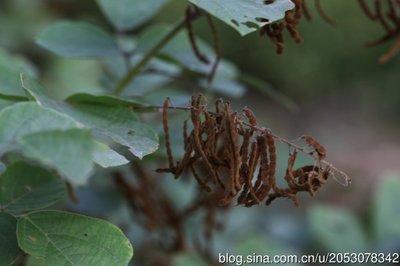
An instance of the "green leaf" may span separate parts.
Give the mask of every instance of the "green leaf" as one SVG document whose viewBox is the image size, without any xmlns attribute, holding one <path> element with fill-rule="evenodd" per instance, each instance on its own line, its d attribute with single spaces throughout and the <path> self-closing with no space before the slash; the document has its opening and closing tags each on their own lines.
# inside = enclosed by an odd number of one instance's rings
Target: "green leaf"
<svg viewBox="0 0 400 266">
<path fill-rule="evenodd" d="M 398 247 L 400 236 L 400 206 L 398 202 L 398 197 L 400 193 L 400 173 L 393 173 L 383 178 L 381 183 L 376 193 L 374 208 L 375 215 L 374 216 L 374 227 L 376 239 L 379 245 L 384 248 L 390 248 L 390 245 L 396 244 L 396 242 Z"/>
<path fill-rule="evenodd" d="M 152 17 L 163 7 L 167 0 L 96 0 L 103 12 L 112 24 L 118 29 L 123 31 L 126 30 L 130 30 L 139 26 L 150 19 Z"/>
<path fill-rule="evenodd" d="M 294 4 L 289 0 L 276 0 L 272 3 L 268 4 L 263 0 L 245 0 L 247 1 L 239 0 L 188 0 L 192 3 L 205 10 L 226 23 L 238 31 L 243 36 L 257 30 L 264 25 L 283 19 L 285 15 L 285 12 L 294 8 Z"/>
<path fill-rule="evenodd" d="M 28 157 L 36 160 L 57 170 L 61 176 L 66 177 L 69 181 L 75 185 L 84 185 L 93 169 L 93 163 L 92 159 L 94 150 L 94 144 L 89 130 L 85 129 L 72 129 L 68 130 L 55 130 L 35 133 L 18 138 L 18 143 L 21 145 L 23 154 Z"/>
<path fill-rule="evenodd" d="M 56 211 L 38 211 L 40 212 L 31 213 L 19 219 L 17 226 L 17 231 L 18 243 L 22 250 L 32 256 L 43 259 L 46 265 L 67 265 L 76 266 L 80 265 L 91 266 L 103 265 L 112 266 L 126 266 L 133 255 L 133 250 L 129 241 L 124 235 L 120 229 L 108 222 L 93 218 L 71 213 Z"/>
<path fill-rule="evenodd" d="M 27 211 L 41 209 L 49 206 L 55 203 L 66 195 L 65 183 L 48 171 L 36 166 L 33 166 L 24 162 L 16 162 L 8 167 L 5 173 L 0 176 L 0 187 L 1 191 L 0 198 L 0 210 L 2 210 L 17 215 Z"/>
<path fill-rule="evenodd" d="M 141 159 L 146 155 L 155 152 L 158 148 L 158 137 L 151 127 L 138 121 L 136 116 L 126 107 L 111 107 L 99 105 L 79 104 L 75 104 L 65 110 L 68 114 L 88 127 L 94 129 L 95 132 L 108 137 L 117 143 L 122 145 L 128 147 L 131 153 Z"/>
<path fill-rule="evenodd" d="M 6 213 L 0 212 L 0 266 L 9 266 L 17 257 L 20 252 L 17 241 L 16 232 L 17 219 L 10 215 Z"/>
<path fill-rule="evenodd" d="M 309 216 L 309 220 L 312 231 L 314 235 L 329 251 L 336 252 L 365 252 L 367 249 L 367 242 L 361 226 L 358 220 L 352 213 L 340 208 L 328 206 L 318 206 L 311 209 Z"/>
<path fill-rule="evenodd" d="M 112 56 L 118 54 L 118 48 L 114 38 L 97 26 L 83 22 L 74 22 L 64 21 L 51 25 L 40 33 L 37 38 L 37 43 L 41 46 L 61 56 L 72 57 L 99 57 Z"/>
<path fill-rule="evenodd" d="M 129 163 L 129 162 L 126 158 L 115 151 L 106 145 L 102 143 L 98 142 L 96 142 L 96 148 L 94 154 L 93 153 L 94 159 L 93 157 L 94 162 L 98 164 L 104 168 L 120 166 Z"/>
<path fill-rule="evenodd" d="M 20 76 L 20 73 L 27 73 L 28 75 L 35 76 L 36 72 L 35 68 L 28 61 L 21 57 L 7 53 L 7 52 L 0 48 L 0 98 L 8 100 L 19 101 L 23 101 L 28 100 L 22 88 L 19 76 Z"/>
<path fill-rule="evenodd" d="M 9 53 L 1 48 L 0 49 L 0 67 L 6 67 L 13 70 L 19 74 L 20 73 L 25 73 L 31 76 L 35 76 L 37 75 L 37 71 L 34 65 L 30 62 L 21 56 Z"/>
<path fill-rule="evenodd" d="M 54 100 L 49 98 L 46 93 L 46 89 L 36 80 L 24 74 L 21 74 L 20 78 L 21 80 L 22 86 L 26 94 L 32 100 L 44 107 L 47 107 L 58 111 L 62 111 L 59 106 Z"/>
<path fill-rule="evenodd" d="M 208 265 L 199 255 L 193 252 L 194 253 L 190 253 L 188 252 L 186 253 L 180 253 L 176 255 L 173 257 L 171 265 L 178 266 L 189 266 L 187 265 L 194 266 L 204 266 Z"/>
<path fill-rule="evenodd" d="M 130 107 L 128 106 L 137 107 L 141 107 L 146 106 L 138 101 L 131 99 L 125 99 L 113 96 L 105 95 L 95 95 L 84 93 L 79 93 L 71 96 L 66 99 L 66 101 L 73 104 L 73 103 L 88 104 L 98 105 L 113 106 L 121 106 Z"/>
<path fill-rule="evenodd" d="M 18 103 L 11 106 L 7 107 L 0 111 L 0 147 L 8 146 L 13 144 L 17 138 L 33 133 L 51 130 L 57 130 L 55 129 L 63 130 L 75 128 L 82 128 L 82 125 L 78 123 L 71 118 L 65 115 L 48 108 L 43 107 L 35 103 L 29 102 L 22 103 Z"/>
</svg>

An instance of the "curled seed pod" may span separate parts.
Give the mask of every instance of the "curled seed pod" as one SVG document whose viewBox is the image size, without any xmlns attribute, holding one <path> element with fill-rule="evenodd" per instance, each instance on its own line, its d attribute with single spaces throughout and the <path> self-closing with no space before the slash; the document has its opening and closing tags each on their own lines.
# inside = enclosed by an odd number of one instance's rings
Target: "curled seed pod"
<svg viewBox="0 0 400 266">
<path fill-rule="evenodd" d="M 326 13 L 322 7 L 320 0 L 315 0 L 315 2 L 316 8 L 318 12 L 322 19 L 326 21 L 329 24 L 333 26 L 337 25 L 336 24 L 334 20 Z"/>
<path fill-rule="evenodd" d="M 286 172 L 285 179 L 287 182 L 290 188 L 294 189 L 297 187 L 295 177 L 293 173 L 293 169 L 297 155 L 297 150 L 294 150 L 293 152 L 289 154 L 288 165 Z"/>
<path fill-rule="evenodd" d="M 244 107 L 246 108 L 242 108 L 244 109 L 242 110 L 245 115 L 246 116 L 248 120 L 250 125 L 253 126 L 257 126 L 257 120 L 252 110 L 247 107 Z"/>
<path fill-rule="evenodd" d="M 249 169 L 247 164 L 242 164 L 242 166 L 240 170 L 241 178 L 243 181 L 244 185 L 240 194 L 238 198 L 237 199 L 237 204 L 245 204 L 247 194 L 251 186 L 251 180 L 249 175 Z M 248 181 L 250 178 L 250 182 Z"/>
<path fill-rule="evenodd" d="M 233 186 L 231 189 L 233 195 L 236 195 L 237 191 L 241 188 L 240 180 L 240 166 L 241 162 L 240 157 L 240 152 L 238 140 L 238 133 L 236 125 L 237 118 L 237 114 L 231 111 L 230 103 L 225 103 L 225 109 L 224 107 L 226 128 L 227 129 L 226 133 L 226 140 L 228 144 L 228 149 L 229 153 L 228 154 L 230 158 L 230 165 L 232 185 Z"/>
<path fill-rule="evenodd" d="M 248 151 L 250 143 L 251 132 L 247 130 L 247 131 L 244 132 L 243 138 L 240 150 L 241 160 L 242 164 L 246 164 L 247 166 L 248 156 L 249 156 Z"/>
<path fill-rule="evenodd" d="M 175 168 L 174 161 L 171 148 L 170 137 L 169 131 L 168 116 L 168 109 L 170 101 L 170 100 L 169 96 L 164 102 L 163 107 L 163 127 L 165 139 L 165 145 L 167 153 L 168 160 L 169 164 L 169 169 L 170 167 L 171 171 L 175 171 L 173 169 Z"/>
<path fill-rule="evenodd" d="M 370 19 L 374 21 L 377 19 L 376 15 L 372 12 L 368 5 L 365 1 L 366 0 L 358 0 L 358 2 L 362 10 L 366 16 Z"/>
<path fill-rule="evenodd" d="M 192 114 L 192 122 L 194 126 L 193 133 L 194 141 L 194 145 L 196 150 L 200 155 L 207 169 L 210 173 L 216 184 L 217 182 L 217 177 L 215 171 L 209 161 L 207 156 L 204 151 L 201 142 L 201 129 L 200 125 L 201 121 L 200 120 L 200 116 L 201 110 L 197 110 L 193 109 L 191 110 Z M 199 101 L 197 104 L 199 105 Z"/>
<path fill-rule="evenodd" d="M 207 14 L 206 17 L 213 36 L 213 41 L 215 54 L 216 54 L 214 62 L 212 66 L 211 71 L 209 75 L 208 80 L 210 83 L 213 80 L 216 73 L 217 68 L 219 64 L 221 56 L 221 52 L 220 45 L 219 36 L 217 32 L 217 29 L 215 25 L 211 15 Z"/>
<path fill-rule="evenodd" d="M 269 176 L 270 172 L 269 167 L 270 166 L 268 157 L 267 146 L 267 142 L 265 137 L 263 136 L 258 136 L 257 138 L 257 142 L 260 152 L 260 163 L 259 176 L 260 176 L 262 180 L 262 184 L 269 186 L 271 185 L 270 182 Z"/>
<path fill-rule="evenodd" d="M 189 120 L 185 119 L 183 125 L 183 133 L 184 145 L 184 149 L 186 150 L 189 144 L 190 140 L 189 141 L 188 130 L 188 121 Z"/>
<path fill-rule="evenodd" d="M 186 27 L 188 35 L 189 40 L 193 51 L 196 56 L 200 62 L 207 64 L 209 64 L 209 61 L 205 55 L 201 53 L 199 48 L 197 44 L 196 38 L 194 34 L 192 23 L 192 21 L 195 16 L 194 12 L 199 12 L 197 7 L 193 6 L 189 6 L 186 10 L 185 17 Z"/>
<path fill-rule="evenodd" d="M 258 204 L 260 201 L 257 197 L 255 192 L 254 187 L 257 189 L 261 184 L 261 177 L 260 180 L 260 184 L 256 184 L 253 188 L 252 180 L 259 158 L 260 154 L 259 153 L 259 149 L 256 141 L 251 144 L 251 149 L 249 161 L 248 166 L 249 164 L 249 170 L 248 175 L 247 184 L 249 191 L 249 193 L 247 197 L 246 196 L 247 201 L 253 201 Z"/>
<path fill-rule="evenodd" d="M 268 176 L 270 180 L 269 182 L 271 186 L 274 190 L 278 190 L 276 183 L 276 177 L 277 157 L 275 144 L 275 140 L 270 132 L 266 132 L 268 133 L 264 135 L 268 146 L 269 159 Z"/>
<path fill-rule="evenodd" d="M 309 145 L 314 148 L 318 155 L 319 160 L 323 160 L 326 156 L 326 149 L 318 142 L 312 137 L 307 135 L 304 135 L 300 138 L 302 139 Z"/>
<path fill-rule="evenodd" d="M 202 190 L 209 192 L 216 188 L 216 201 L 225 206 L 229 205 L 238 194 L 237 203 L 247 207 L 255 205 L 266 199 L 266 204 L 270 203 L 275 199 L 280 197 L 289 198 L 298 206 L 296 193 L 305 191 L 312 195 L 325 183 L 331 173 L 330 166 L 323 170 L 320 165 L 307 165 L 293 170 L 298 151 L 305 150 L 275 135 L 268 129 L 256 127 L 257 119 L 249 108 L 244 108 L 243 112 L 249 122 L 243 122 L 236 112 L 232 111 L 230 103 L 216 100 L 216 112 L 208 112 L 202 95 L 192 97 L 190 109 L 190 120 L 186 120 L 183 124 L 184 154 L 182 159 L 174 163 L 171 149 L 166 148 L 170 164 L 170 168 L 157 169 L 158 172 L 172 172 L 177 179 L 186 169 L 190 171 Z M 285 178 L 289 188 L 281 188 L 277 187 L 276 173 L 277 159 L 275 140 L 296 148 L 289 156 Z M 302 136 L 308 145 L 312 146 L 320 161 L 326 156 L 326 149 L 310 136 Z M 169 98 L 164 102 L 163 111 L 163 126 L 166 139 L 169 139 L 169 131 L 167 110 L 169 109 Z M 200 169 L 207 172 L 207 176 L 202 179 L 198 173 Z M 193 126 L 189 134 L 188 130 L 190 121 Z M 210 185 L 208 181 L 213 181 L 214 186 Z M 228 190 L 225 190 L 225 185 L 230 186 Z M 341 171 L 331 166 L 336 171 L 341 173 Z M 256 136 L 255 132 L 260 132 Z"/>
</svg>

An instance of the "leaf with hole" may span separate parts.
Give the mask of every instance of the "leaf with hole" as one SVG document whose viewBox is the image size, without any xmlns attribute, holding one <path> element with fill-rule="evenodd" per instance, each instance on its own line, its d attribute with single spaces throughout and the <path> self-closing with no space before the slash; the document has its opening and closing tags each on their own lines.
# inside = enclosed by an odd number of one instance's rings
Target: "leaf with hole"
<svg viewBox="0 0 400 266">
<path fill-rule="evenodd" d="M 29 211 L 47 207 L 55 203 L 66 195 L 66 190 L 64 182 L 48 171 L 38 166 L 34 166 L 24 162 L 16 162 L 9 166 L 5 172 L 0 177 L 0 187 L 1 191 L 0 198 L 0 210 L 16 215 Z"/>
<path fill-rule="evenodd" d="M 95 266 L 99 265 L 122 266 L 127 266 L 133 254 L 133 250 L 130 242 L 124 235 L 120 229 L 108 222 L 98 219 L 71 213 L 56 211 L 39 211 L 27 215 L 20 218 L 17 224 L 17 236 L 19 245 L 23 251 L 30 255 L 43 260 L 45 265 L 76 265 Z"/>
<path fill-rule="evenodd" d="M 265 3 L 268 1 L 260 0 L 188 0 L 192 3 L 223 21 L 236 30 L 243 36 L 259 29 L 264 25 L 283 19 L 285 15 L 285 12 L 294 8 L 293 2 L 289 0 L 276 0 L 271 3 Z"/>
</svg>

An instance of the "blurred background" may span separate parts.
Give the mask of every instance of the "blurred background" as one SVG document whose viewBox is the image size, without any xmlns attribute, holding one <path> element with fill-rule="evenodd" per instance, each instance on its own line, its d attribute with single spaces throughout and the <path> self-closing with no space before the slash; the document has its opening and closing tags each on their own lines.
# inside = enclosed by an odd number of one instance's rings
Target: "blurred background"
<svg viewBox="0 0 400 266">
<path fill-rule="evenodd" d="M 305 43 L 297 45 L 286 35 L 286 49 L 282 55 L 275 54 L 275 48 L 271 42 L 255 33 L 242 37 L 235 31 L 221 22 L 217 21 L 223 57 L 234 63 L 241 72 L 255 76 L 264 81 L 271 92 L 267 95 L 258 90 L 248 88 L 245 94 L 232 100 L 238 110 L 244 106 L 252 107 L 262 126 L 270 128 L 278 135 L 292 140 L 304 134 L 312 135 L 328 149 L 328 160 L 347 173 L 353 181 L 350 187 L 343 187 L 331 179 L 313 199 L 306 195 L 300 197 L 301 207 L 296 209 L 289 200 L 279 199 L 271 207 L 259 206 L 250 208 L 236 207 L 225 217 L 227 224 L 225 230 L 217 234 L 214 245 L 215 254 L 228 252 L 232 254 L 314 254 L 318 252 L 352 252 L 358 251 L 385 252 L 400 252 L 400 210 L 398 202 L 400 191 L 400 54 L 385 65 L 378 64 L 378 58 L 388 50 L 391 43 L 372 48 L 365 48 L 367 42 L 380 38 L 383 32 L 379 25 L 368 20 L 360 10 L 356 1 L 339 0 L 335 1 L 322 1 L 326 12 L 336 20 L 336 27 L 330 26 L 319 17 L 311 0 L 309 7 L 312 13 L 312 22 L 303 21 L 300 28 Z M 21 56 L 31 63 L 36 74 L 55 99 L 62 99 L 78 91 L 97 92 L 102 78 L 102 68 L 99 62 L 92 60 L 60 58 L 35 45 L 35 36 L 50 23 L 61 19 L 89 21 L 111 31 L 111 27 L 94 1 L 62 0 L 31 1 L 27 0 L 1 0 L 0 5 L 0 52 Z M 111 203 L 101 202 L 102 209 L 92 209 L 94 205 L 98 206 L 100 196 L 92 197 L 93 191 L 83 189 L 79 192 L 84 199 L 76 209 L 108 218 L 126 226 L 133 244 L 139 241 L 140 229 L 130 224 L 123 211 L 117 213 L 112 205 L 105 209 Z M 172 23 L 183 14 L 187 0 L 172 0 L 150 23 Z M 176 257 L 175 265 L 204 265 L 195 255 L 186 254 Z M 195 32 L 207 42 L 211 42 L 212 37 L 205 21 L 201 20 L 195 23 Z M 167 184 L 176 197 L 185 197 L 185 184 L 171 179 Z M 294 102 L 296 106 L 289 108 L 272 97 L 274 93 L 283 94 Z M 282 161 L 286 161 L 287 147 L 281 146 Z M 196 230 L 195 225 L 188 225 L 188 230 Z M 188 87 L 187 94 L 193 93 Z"/>
</svg>

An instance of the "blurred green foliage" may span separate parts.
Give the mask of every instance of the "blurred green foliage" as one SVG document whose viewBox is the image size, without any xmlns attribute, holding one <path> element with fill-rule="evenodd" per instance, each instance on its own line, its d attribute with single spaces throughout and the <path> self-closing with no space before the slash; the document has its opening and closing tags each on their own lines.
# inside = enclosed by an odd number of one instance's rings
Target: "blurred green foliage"
<svg viewBox="0 0 400 266">
<path fill-rule="evenodd" d="M 221 22 L 217 23 L 224 57 L 235 63 L 236 67 L 228 62 L 219 69 L 225 74 L 235 76 L 239 73 L 248 73 L 292 99 L 301 106 L 323 102 L 339 95 L 340 99 L 350 103 L 357 109 L 398 116 L 400 109 L 399 74 L 400 56 L 385 65 L 379 65 L 376 59 L 388 49 L 390 44 L 372 48 L 364 47 L 366 42 L 380 37 L 383 32 L 380 28 L 366 19 L 357 6 L 356 1 L 343 1 L 322 1 L 329 14 L 337 20 L 337 27 L 332 27 L 323 22 L 311 5 L 313 21 L 302 23 L 300 30 L 305 41 L 298 46 L 286 35 L 287 46 L 283 55 L 276 55 L 272 44 L 266 38 L 261 38 L 255 33 L 243 38 Z M 227 219 L 228 224 L 225 232 L 217 235 L 214 250 L 218 252 L 228 252 L 235 254 L 313 254 L 318 251 L 347 252 L 357 251 L 384 252 L 394 252 L 400 249 L 400 213 L 397 196 L 400 192 L 400 174 L 396 172 L 386 177 L 382 172 L 378 184 L 362 209 L 345 208 L 334 202 L 312 204 L 308 202 L 298 210 L 294 210 L 290 202 L 283 201 L 267 209 L 262 206 L 251 209 L 235 208 Z M 79 19 L 110 29 L 109 20 L 113 21 L 111 13 L 104 17 L 94 1 L 77 1 L 49 0 L 43 1 L 9 0 L 0 2 L 0 65 L 11 71 L 23 69 L 28 75 L 40 77 L 52 99 L 61 100 L 78 92 L 99 93 L 104 91 L 104 85 L 110 82 L 102 73 L 102 65 L 95 60 L 59 58 L 45 52 L 35 44 L 34 37 L 54 20 Z M 102 172 L 90 181 L 90 186 L 77 191 L 82 202 L 69 208 L 104 217 L 118 224 L 123 224 L 134 244 L 147 237 L 142 230 L 132 223 L 121 197 L 110 189 L 109 180 L 101 179 Z M 157 104 L 166 96 L 176 95 L 175 103 L 185 102 L 185 96 L 192 94 L 191 88 L 185 91 L 172 87 L 155 92 L 153 87 L 161 87 L 171 80 L 154 80 L 152 75 L 150 79 L 138 79 L 132 88 L 149 88 L 142 93 L 146 102 Z M 181 16 L 187 1 L 175 0 L 166 4 L 153 20 L 154 24 L 170 22 Z M 162 181 L 171 190 L 176 202 L 182 202 L 190 198 L 190 187 L 184 183 L 173 181 Z M 148 48 L 147 42 L 159 25 L 144 31 L 137 40 L 120 40 L 138 48 L 142 52 Z M 195 255 L 181 254 L 174 259 L 174 265 L 207 265 Z M 232 84 L 225 85 L 222 80 L 222 85 L 213 88 L 212 93 L 226 92 L 226 88 L 237 88 L 232 96 L 242 96 L 244 92 L 242 85 Z M 192 54 L 181 54 L 181 63 L 192 66 L 191 70 L 203 73 Z M 205 40 L 212 40 L 207 24 L 201 21 L 195 24 L 197 33 Z M 167 55 L 174 54 L 173 48 L 185 46 L 184 36 L 178 36 L 178 41 L 163 51 Z M 124 62 L 116 60 L 107 62 L 119 77 L 124 68 Z M 173 64 L 161 66 L 170 73 L 180 73 Z M 144 21 L 137 21 L 133 33 L 147 27 Z M 17 87 L 14 77 L 6 82 L 7 88 Z M 194 224 L 187 227 L 188 232 L 195 232 L 199 229 Z M 0 100 L 0 109 L 11 103 L 6 100 Z M 258 92 L 251 90 L 250 94 L 259 96 Z M 160 62 L 154 60 L 153 65 L 159 66 Z M 332 192 L 341 194 L 342 188 Z M 393 124 L 398 126 L 398 120 L 393 120 Z M 6 167 L 0 162 L 0 170 Z M 133 25 L 118 25 L 124 28 Z M 270 102 L 269 97 L 261 101 Z M 146 96 L 148 90 L 153 94 Z"/>
</svg>

